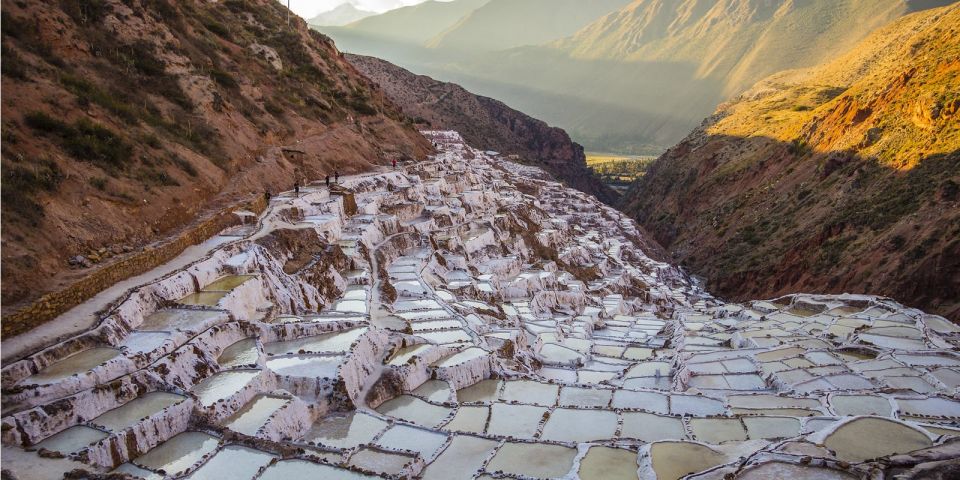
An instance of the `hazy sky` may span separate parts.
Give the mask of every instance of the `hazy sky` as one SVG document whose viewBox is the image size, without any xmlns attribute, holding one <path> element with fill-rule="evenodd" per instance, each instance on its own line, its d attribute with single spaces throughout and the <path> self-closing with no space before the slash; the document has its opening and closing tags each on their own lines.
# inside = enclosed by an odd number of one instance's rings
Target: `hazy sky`
<svg viewBox="0 0 960 480">
<path fill-rule="evenodd" d="M 378 12 L 382 12 L 400 7 L 421 3 L 426 0 L 290 0 L 290 9 L 302 17 L 310 18 L 318 14 L 332 9 L 344 3 L 351 3 L 358 9 Z M 288 0 L 278 0 L 286 6 Z"/>
</svg>

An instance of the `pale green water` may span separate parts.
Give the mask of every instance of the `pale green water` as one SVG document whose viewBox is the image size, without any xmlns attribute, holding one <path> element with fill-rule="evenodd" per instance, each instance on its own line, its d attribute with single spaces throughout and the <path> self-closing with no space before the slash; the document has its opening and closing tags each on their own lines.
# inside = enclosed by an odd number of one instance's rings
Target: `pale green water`
<svg viewBox="0 0 960 480">
<path fill-rule="evenodd" d="M 276 357 L 271 359 L 266 362 L 266 366 L 271 370 L 280 375 L 309 378 L 332 378 L 336 377 L 338 368 L 344 359 L 342 356 L 322 356 L 300 355 L 290 355 L 292 356 Z"/>
<path fill-rule="evenodd" d="M 264 345 L 264 353 L 278 355 L 300 353 L 343 353 L 349 350 L 351 344 L 367 331 L 367 327 L 361 327 L 348 330 L 287 341 L 268 343 Z"/>
<path fill-rule="evenodd" d="M 256 277 L 253 275 L 228 275 L 220 278 L 209 284 L 200 290 L 207 292 L 227 292 L 231 291 L 247 281 Z"/>
<path fill-rule="evenodd" d="M 185 470 L 199 461 L 203 456 L 216 450 L 219 442 L 217 438 L 207 434 L 198 432 L 184 432 L 173 437 L 132 461 L 136 465 L 156 471 L 163 470 L 171 475 Z"/>
<path fill-rule="evenodd" d="M 317 421 L 303 437 L 303 441 L 307 442 L 312 441 L 327 446 L 337 448 L 352 448 L 358 445 L 369 442 L 381 431 L 387 426 L 386 422 L 367 414 L 354 412 L 344 414 L 336 414 L 325 417 Z"/>
<path fill-rule="evenodd" d="M 564 476 L 571 470 L 577 451 L 576 449 L 561 446 L 544 444 L 506 443 L 497 452 L 487 466 L 487 472 L 503 471 L 510 474 L 544 478 L 556 478 Z"/>
<path fill-rule="evenodd" d="M 536 433 L 539 423 L 547 409 L 539 406 L 523 405 L 516 405 L 501 403 L 494 403 L 491 407 L 491 415 L 487 433 L 495 435 L 510 436 L 521 438 L 533 438 Z"/>
<path fill-rule="evenodd" d="M 388 363 L 390 365 L 398 366 L 406 364 L 413 357 L 424 353 L 434 347 L 429 344 L 420 344 L 418 345 L 410 346 L 402 348 L 395 353 Z"/>
<path fill-rule="evenodd" d="M 268 453 L 237 445 L 229 445 L 224 448 L 186 479 L 190 480 L 252 479 L 259 469 L 267 464 L 276 457 Z"/>
<path fill-rule="evenodd" d="M 649 442 L 664 440 L 675 440 L 682 439 L 686 436 L 681 419 L 674 417 L 660 416 L 648 413 L 638 412 L 624 412 L 620 438 L 631 438 Z"/>
<path fill-rule="evenodd" d="M 113 348 L 98 347 L 82 351 L 67 357 L 49 365 L 35 374 L 26 378 L 20 383 L 27 384 L 52 384 L 68 378 L 75 374 L 84 373 L 120 355 L 120 351 Z"/>
<path fill-rule="evenodd" d="M 119 432 L 134 425 L 144 418 L 151 416 L 172 405 L 184 400 L 183 396 L 165 392 L 152 392 L 136 398 L 121 406 L 106 412 L 93 420 L 93 423 L 114 432 Z"/>
<path fill-rule="evenodd" d="M 109 434 L 96 429 L 81 425 L 75 425 L 47 438 L 35 445 L 36 448 L 43 448 L 61 453 L 65 455 L 76 452 L 109 436 Z"/>
<path fill-rule="evenodd" d="M 447 382 L 438 380 L 428 380 L 411 393 L 432 402 L 441 403 L 450 400 L 453 394 L 452 390 Z"/>
<path fill-rule="evenodd" d="M 449 367 L 456 366 L 474 359 L 482 357 L 488 354 L 488 352 L 478 347 L 471 347 L 441 360 L 433 364 L 434 367 Z"/>
<path fill-rule="evenodd" d="M 475 471 L 481 467 L 485 459 L 496 447 L 498 442 L 491 440 L 468 436 L 455 436 L 451 441 L 449 446 L 424 470 L 423 475 L 424 480 L 465 480 L 472 479 Z"/>
<path fill-rule="evenodd" d="M 499 380 L 484 380 L 469 387 L 464 388 L 457 391 L 457 400 L 462 403 L 477 402 L 489 402 L 496 401 L 499 396 L 499 390 L 501 383 Z"/>
<path fill-rule="evenodd" d="M 856 419 L 840 427 L 829 435 L 824 441 L 825 446 L 836 452 L 838 458 L 852 462 L 856 462 L 897 453 L 906 453 L 923 448 L 929 447 L 932 443 L 926 435 L 910 427 L 899 423 L 884 419 L 867 417 Z"/>
<path fill-rule="evenodd" d="M 205 306 L 216 306 L 224 296 L 225 297 L 229 292 L 207 292 L 201 291 L 201 292 L 190 294 L 180 299 L 177 303 L 182 305 Z"/>
<path fill-rule="evenodd" d="M 529 403 L 546 406 L 551 406 L 555 404 L 559 391 L 559 387 L 555 385 L 526 380 L 506 381 L 501 398 L 505 401 L 516 401 L 524 403 Z"/>
<path fill-rule="evenodd" d="M 448 414 L 452 413 L 451 409 L 430 404 L 416 397 L 409 395 L 402 395 L 385 403 L 376 409 L 380 413 L 405 420 L 420 425 L 427 427 L 434 428 L 438 427 Z"/>
<path fill-rule="evenodd" d="M 239 341 L 225 348 L 218 358 L 218 363 L 225 368 L 230 368 L 239 366 L 256 364 L 259 357 L 259 353 L 255 338 L 248 338 Z"/>
<path fill-rule="evenodd" d="M 233 395 L 237 393 L 259 374 L 260 370 L 245 370 L 241 371 L 229 371 L 217 373 L 194 386 L 191 391 L 196 394 L 202 406 L 211 406 L 219 400 Z"/>
<path fill-rule="evenodd" d="M 617 414 L 611 411 L 599 410 L 583 410 L 558 408 L 554 410 L 544 427 L 541 437 L 542 439 L 566 442 L 581 442 L 610 439 L 615 436 L 618 421 Z"/>
<path fill-rule="evenodd" d="M 254 398 L 242 408 L 224 421 L 222 425 L 231 430 L 247 435 L 254 436 L 257 432 L 267 421 L 271 415 L 281 408 L 289 403 L 290 399 L 274 397 L 263 395 L 259 395 Z"/>
<path fill-rule="evenodd" d="M 595 406 L 606 407 L 609 403 L 613 394 L 613 390 L 597 389 L 565 386 L 561 389 L 560 394 L 559 405 L 568 406 L 575 406 L 590 407 Z"/>
<path fill-rule="evenodd" d="M 404 466 L 412 462 L 414 457 L 383 451 L 376 450 L 368 448 L 362 448 L 350 457 L 349 465 L 376 472 L 381 474 L 396 475 L 402 471 Z"/>
<path fill-rule="evenodd" d="M 355 480 L 379 478 L 343 469 L 326 465 L 322 465 L 303 460 L 283 460 L 267 468 L 257 480 L 288 480 L 301 479 L 334 480 Z M 228 480 L 225 476 L 223 480 Z"/>
<path fill-rule="evenodd" d="M 677 480 L 688 474 L 702 471 L 715 466 L 725 463 L 725 456 L 705 446 L 688 442 L 662 442 L 654 444 L 651 448 L 651 458 L 653 468 L 657 475 L 658 480 Z"/>
<path fill-rule="evenodd" d="M 377 441 L 377 445 L 388 448 L 406 450 L 418 452 L 423 459 L 427 460 L 432 459 L 434 455 L 446 441 L 447 435 L 422 429 L 410 427 L 405 425 L 394 425 L 381 436 Z"/>
<path fill-rule="evenodd" d="M 460 406 L 457 411 L 453 419 L 442 428 L 453 431 L 460 431 L 476 433 L 483 433 L 489 412 L 489 407 L 483 406 Z"/>
<path fill-rule="evenodd" d="M 697 439 L 704 442 L 716 444 L 731 441 L 741 441 L 747 439 L 746 432 L 739 419 L 715 418 L 692 418 L 689 422 L 692 432 Z"/>
<path fill-rule="evenodd" d="M 601 446 L 592 446 L 581 462 L 578 474 L 581 480 L 634 480 L 638 478 L 637 452 L 628 450 Z"/>
</svg>

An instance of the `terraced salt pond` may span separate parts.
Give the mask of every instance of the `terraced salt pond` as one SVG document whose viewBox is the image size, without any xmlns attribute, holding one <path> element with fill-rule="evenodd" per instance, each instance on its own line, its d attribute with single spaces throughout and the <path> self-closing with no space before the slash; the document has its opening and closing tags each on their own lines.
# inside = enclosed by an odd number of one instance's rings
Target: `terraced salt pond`
<svg viewBox="0 0 960 480">
<path fill-rule="evenodd" d="M 455 133 L 431 132 L 440 154 L 396 171 L 348 177 L 332 192 L 321 186 L 274 197 L 265 216 L 187 267 L 136 289 L 105 313 L 96 329 L 3 367 L 3 456 L 18 478 L 32 478 L 24 465 L 84 467 L 91 476 L 115 471 L 146 479 L 292 478 L 563 479 L 888 479 L 900 474 L 920 479 L 960 455 L 960 328 L 947 320 L 875 296 L 802 294 L 731 304 L 710 296 L 676 267 L 649 258 L 637 241 L 643 235 L 630 219 L 586 196 L 545 179 L 540 171 L 468 148 Z"/>
</svg>

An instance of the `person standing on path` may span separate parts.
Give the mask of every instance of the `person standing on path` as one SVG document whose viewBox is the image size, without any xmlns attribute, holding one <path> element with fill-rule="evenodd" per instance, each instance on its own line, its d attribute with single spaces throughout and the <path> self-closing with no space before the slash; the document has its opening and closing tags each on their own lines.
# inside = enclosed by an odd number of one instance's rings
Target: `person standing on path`
<svg viewBox="0 0 960 480">
<path fill-rule="evenodd" d="M 330 187 L 330 176 L 328 175 L 326 175 L 325 180 L 327 189 L 328 188 Z"/>
<path fill-rule="evenodd" d="M 300 186 L 299 180 L 295 180 L 294 188 L 295 194 L 295 195 L 299 196 Z"/>
<path fill-rule="evenodd" d="M 392 159 L 392 166 L 395 171 L 397 168 L 397 161 L 396 159 Z"/>
<path fill-rule="evenodd" d="M 339 184 L 339 172 L 338 170 L 334 172 L 335 179 L 335 183 L 338 184 Z"/>
</svg>

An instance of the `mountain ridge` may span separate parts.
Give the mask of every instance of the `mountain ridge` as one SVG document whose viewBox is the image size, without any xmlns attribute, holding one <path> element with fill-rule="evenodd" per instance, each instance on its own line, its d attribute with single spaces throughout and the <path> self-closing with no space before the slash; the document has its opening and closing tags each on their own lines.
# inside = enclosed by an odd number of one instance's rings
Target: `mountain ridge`
<svg viewBox="0 0 960 480">
<path fill-rule="evenodd" d="M 849 52 L 822 66 L 779 73 L 762 81 L 736 99 L 722 106 L 687 138 L 660 157 L 624 198 L 622 208 L 637 218 L 674 257 L 702 276 L 720 293 L 737 299 L 752 294 L 809 289 L 824 292 L 876 291 L 960 319 L 960 305 L 955 293 L 960 290 L 960 194 L 960 133 L 957 117 L 960 106 L 960 5 L 911 14 L 875 32 Z"/>
</svg>

